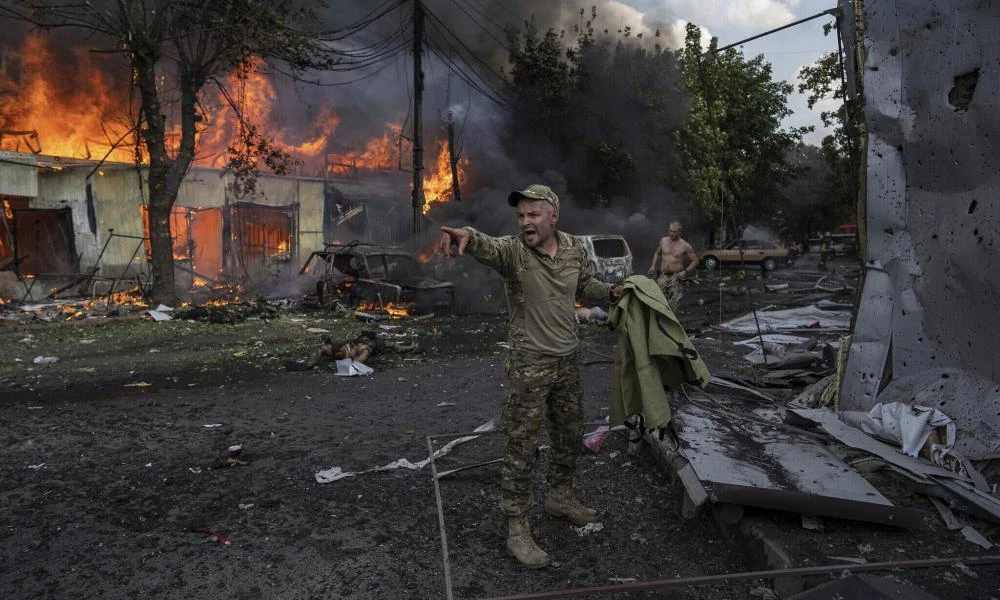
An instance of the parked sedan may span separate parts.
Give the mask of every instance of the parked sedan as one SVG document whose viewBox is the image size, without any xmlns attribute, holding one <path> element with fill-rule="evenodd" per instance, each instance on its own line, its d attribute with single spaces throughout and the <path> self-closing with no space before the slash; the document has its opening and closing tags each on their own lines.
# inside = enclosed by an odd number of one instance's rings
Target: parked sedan
<svg viewBox="0 0 1000 600">
<path fill-rule="evenodd" d="M 789 249 L 775 242 L 767 240 L 754 240 L 734 240 L 719 248 L 709 248 L 702 251 L 698 254 L 700 263 L 708 270 L 713 270 L 726 265 L 757 264 L 767 271 L 774 270 L 778 265 L 787 263 L 789 256 Z"/>
</svg>

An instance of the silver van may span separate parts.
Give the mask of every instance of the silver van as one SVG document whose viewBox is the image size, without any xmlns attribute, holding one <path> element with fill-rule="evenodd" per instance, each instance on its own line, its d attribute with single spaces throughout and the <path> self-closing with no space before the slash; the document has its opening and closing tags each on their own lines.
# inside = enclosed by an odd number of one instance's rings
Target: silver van
<svg viewBox="0 0 1000 600">
<path fill-rule="evenodd" d="M 581 243 L 586 253 L 592 274 L 599 280 L 609 283 L 620 283 L 625 279 L 633 274 L 632 254 L 624 237 L 620 235 L 606 234 L 594 234 L 592 235 L 579 235 L 575 236 Z"/>
</svg>

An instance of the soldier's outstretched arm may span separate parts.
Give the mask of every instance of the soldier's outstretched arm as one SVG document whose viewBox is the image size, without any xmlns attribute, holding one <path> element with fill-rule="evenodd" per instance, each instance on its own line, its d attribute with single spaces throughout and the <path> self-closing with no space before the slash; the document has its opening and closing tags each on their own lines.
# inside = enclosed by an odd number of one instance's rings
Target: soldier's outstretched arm
<svg viewBox="0 0 1000 600">
<path fill-rule="evenodd" d="M 508 276 L 514 274 L 516 261 L 515 238 L 510 236 L 498 237 L 489 236 L 470 227 L 458 228 L 442 227 L 442 237 L 440 245 L 446 256 L 452 256 L 450 245 L 453 241 L 457 247 L 459 255 L 469 253 L 478 261 L 497 270 L 501 276 Z"/>
</svg>

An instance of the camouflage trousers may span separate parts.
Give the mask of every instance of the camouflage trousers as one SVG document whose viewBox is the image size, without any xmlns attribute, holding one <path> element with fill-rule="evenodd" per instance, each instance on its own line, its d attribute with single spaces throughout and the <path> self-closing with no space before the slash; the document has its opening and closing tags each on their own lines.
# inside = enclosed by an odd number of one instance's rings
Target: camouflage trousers
<svg viewBox="0 0 1000 600">
<path fill-rule="evenodd" d="M 678 277 L 676 273 L 661 272 L 655 281 L 662 291 L 669 306 L 672 310 L 676 311 L 679 302 L 683 294 L 683 280 Z"/>
<path fill-rule="evenodd" d="M 501 472 L 501 511 L 508 517 L 522 516 L 530 509 L 534 501 L 532 491 L 533 474 L 537 459 L 538 435 L 544 419 L 551 444 L 549 455 L 548 482 L 550 487 L 571 486 L 582 442 L 583 424 L 582 391 L 576 353 L 563 357 L 548 357 L 531 354 L 512 352 L 507 363 L 507 395 L 502 412 L 502 425 L 507 441 Z"/>
</svg>

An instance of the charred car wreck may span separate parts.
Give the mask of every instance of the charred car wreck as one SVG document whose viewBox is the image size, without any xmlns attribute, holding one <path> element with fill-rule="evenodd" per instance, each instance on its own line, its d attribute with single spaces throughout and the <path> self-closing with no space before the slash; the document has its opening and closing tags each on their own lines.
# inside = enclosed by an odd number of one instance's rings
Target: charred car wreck
<svg viewBox="0 0 1000 600">
<path fill-rule="evenodd" d="M 325 244 L 325 250 L 312 252 L 299 273 L 316 279 L 315 288 L 319 303 L 326 308 L 339 303 L 345 307 L 358 309 L 399 310 L 412 314 L 449 313 L 454 311 L 455 296 L 453 283 L 430 278 L 425 274 L 419 261 L 410 253 L 398 248 L 355 241 L 345 244 Z"/>
</svg>

